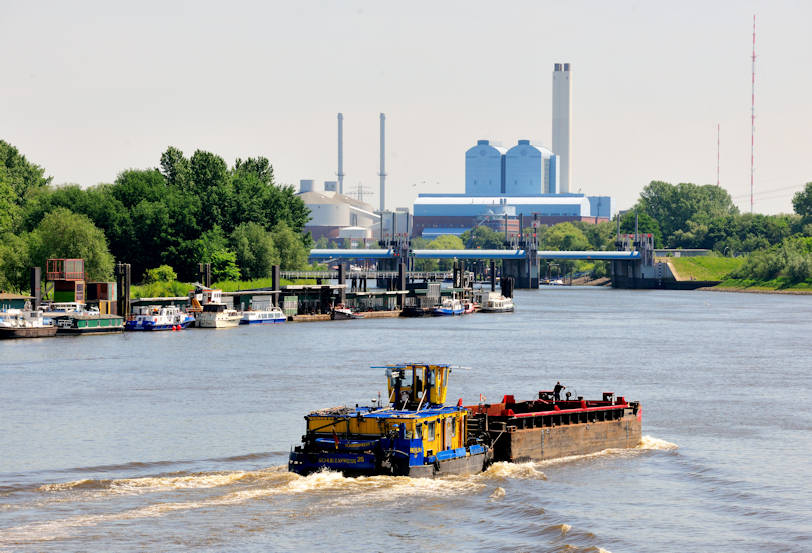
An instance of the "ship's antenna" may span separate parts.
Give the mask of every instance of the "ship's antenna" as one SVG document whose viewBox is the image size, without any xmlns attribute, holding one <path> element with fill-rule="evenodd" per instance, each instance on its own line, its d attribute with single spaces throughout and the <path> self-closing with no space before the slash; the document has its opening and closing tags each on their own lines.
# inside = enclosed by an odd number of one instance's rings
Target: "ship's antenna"
<svg viewBox="0 0 812 553">
<path fill-rule="evenodd" d="M 754 145 L 755 123 L 755 112 L 754 108 L 755 88 L 755 70 L 756 52 L 755 48 L 756 38 L 756 17 L 754 13 L 753 20 L 753 40 L 752 63 L 751 103 L 751 157 L 750 180 L 750 212 L 753 213 L 754 179 Z"/>
</svg>

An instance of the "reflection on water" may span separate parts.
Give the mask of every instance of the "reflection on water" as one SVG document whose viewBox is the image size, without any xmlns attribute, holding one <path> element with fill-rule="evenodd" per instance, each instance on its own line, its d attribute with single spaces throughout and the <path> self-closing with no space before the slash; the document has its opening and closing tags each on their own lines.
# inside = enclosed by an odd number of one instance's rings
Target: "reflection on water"
<svg viewBox="0 0 812 553">
<path fill-rule="evenodd" d="M 560 289 L 518 293 L 515 315 L 416 320 L 377 320 L 206 331 L 0 344 L 0 451 L 13 453 L 0 456 L 0 551 L 48 551 L 239 550 L 243 551 L 378 550 L 630 551 L 634 550 L 795 551 L 809 549 L 812 493 L 798 484 L 809 470 L 812 388 L 808 368 L 812 298 L 722 294 Z M 349 478 L 327 471 L 303 477 L 286 472 L 287 450 L 301 437 L 304 413 L 316 407 L 369 401 L 384 386 L 380 373 L 367 367 L 400 360 L 431 360 L 473 366 L 453 374 L 448 397 L 476 401 L 477 395 L 530 397 L 558 380 L 585 397 L 611 391 L 643 403 L 644 436 L 639 447 L 534 463 L 496 463 L 480 475 L 433 480 L 383 476 Z M 791 401 L 764 402 L 764 382 L 774 389 L 791 391 Z"/>
</svg>

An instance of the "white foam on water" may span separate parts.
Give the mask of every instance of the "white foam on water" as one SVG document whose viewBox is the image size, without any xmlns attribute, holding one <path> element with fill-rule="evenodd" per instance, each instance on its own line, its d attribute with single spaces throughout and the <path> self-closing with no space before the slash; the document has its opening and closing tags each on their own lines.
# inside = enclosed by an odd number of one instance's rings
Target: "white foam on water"
<svg viewBox="0 0 812 553">
<path fill-rule="evenodd" d="M 673 450 L 678 448 L 678 445 L 655 437 L 644 435 L 641 439 L 640 443 L 636 446 L 636 449 L 643 450 Z"/>
<path fill-rule="evenodd" d="M 124 520 L 160 517 L 173 512 L 236 504 L 273 496 L 318 493 L 330 494 L 335 500 L 350 502 L 377 500 L 391 501 L 410 496 L 446 496 L 477 491 L 485 486 L 470 477 L 441 479 L 380 476 L 348 478 L 337 472 L 322 471 L 303 477 L 286 471 L 287 466 L 278 466 L 263 471 L 222 473 L 173 477 L 123 479 L 112 481 L 79 481 L 40 487 L 44 492 L 84 489 L 89 486 L 98 491 L 100 485 L 109 487 L 104 493 L 114 494 L 150 491 L 213 488 L 240 483 L 246 486 L 214 498 L 176 502 L 156 503 L 115 513 L 77 516 L 9 528 L 0 530 L 0 546 L 60 539 L 72 535 L 77 529 Z"/>
<path fill-rule="evenodd" d="M 489 498 L 493 500 L 503 498 L 506 494 L 504 488 L 500 487 L 496 487 L 492 493 L 490 494 Z"/>
<path fill-rule="evenodd" d="M 522 480 L 547 480 L 546 474 L 536 468 L 537 464 L 532 462 L 522 463 L 496 462 L 490 465 L 486 471 L 477 476 L 477 478 L 492 480 L 519 479 Z"/>
</svg>

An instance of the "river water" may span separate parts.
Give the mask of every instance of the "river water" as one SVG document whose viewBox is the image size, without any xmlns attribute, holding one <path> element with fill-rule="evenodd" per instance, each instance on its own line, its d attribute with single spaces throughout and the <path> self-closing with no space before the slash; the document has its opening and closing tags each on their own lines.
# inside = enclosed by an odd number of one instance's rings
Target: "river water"
<svg viewBox="0 0 812 553">
<path fill-rule="evenodd" d="M 638 291 L 561 287 L 517 292 L 517 312 L 456 318 L 363 320 L 95 337 L 70 337 L 0 342 L 0 551 L 449 551 L 560 552 L 705 551 L 812 551 L 812 385 L 812 297 L 700 292 Z M 302 477 L 286 473 L 286 454 L 303 433 L 303 414 L 318 407 L 367 402 L 384 389 L 383 371 L 369 366 L 408 360 L 455 363 L 471 368 L 453 372 L 448 399 L 476 403 L 480 393 L 495 402 L 507 393 L 526 400 L 559 381 L 586 398 L 611 391 L 642 402 L 644 440 L 638 448 L 535 464 L 497 464 L 481 475 L 433 480 L 384 477 L 350 479 L 331 472 Z"/>
</svg>

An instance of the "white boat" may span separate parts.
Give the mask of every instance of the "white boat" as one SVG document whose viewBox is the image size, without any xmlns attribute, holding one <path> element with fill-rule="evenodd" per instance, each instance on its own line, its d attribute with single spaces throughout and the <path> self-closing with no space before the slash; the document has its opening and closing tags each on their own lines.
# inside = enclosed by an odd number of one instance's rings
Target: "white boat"
<svg viewBox="0 0 812 553">
<path fill-rule="evenodd" d="M 462 315 L 465 310 L 459 299 L 448 298 L 444 298 L 439 306 L 434 309 L 434 315 L 447 316 Z"/>
<path fill-rule="evenodd" d="M 477 295 L 477 301 L 480 306 L 480 311 L 485 312 L 514 312 L 514 304 L 511 298 L 507 298 L 498 292 L 479 291 Z"/>
<path fill-rule="evenodd" d="M 197 326 L 201 328 L 224 328 L 235 327 L 239 325 L 242 318 L 242 313 L 229 307 L 224 303 L 209 302 L 202 306 L 202 311 L 197 318 Z"/>
<path fill-rule="evenodd" d="M 186 328 L 195 322 L 195 318 L 183 311 L 177 306 L 172 305 L 166 306 L 150 305 L 152 306 L 138 306 L 134 308 L 129 320 L 125 321 L 125 330 L 151 331 L 172 330 L 180 330 Z"/>
<path fill-rule="evenodd" d="M 28 338 L 54 336 L 57 329 L 51 320 L 44 317 L 42 311 L 38 310 L 32 310 L 27 302 L 24 310 L 16 309 L 11 309 L 0 313 L 0 339 L 11 338 Z"/>
<path fill-rule="evenodd" d="M 278 307 L 270 307 L 272 308 L 258 310 L 244 311 L 241 319 L 240 319 L 239 324 L 272 324 L 285 322 L 287 318 L 283 311 Z"/>
</svg>

